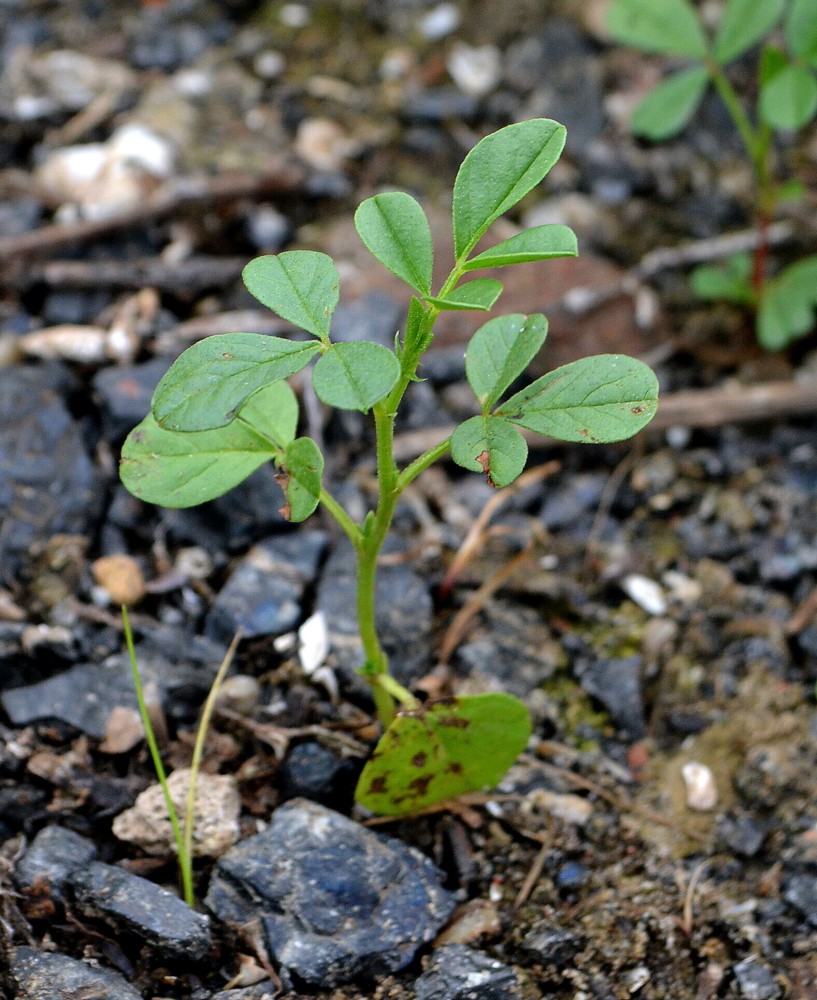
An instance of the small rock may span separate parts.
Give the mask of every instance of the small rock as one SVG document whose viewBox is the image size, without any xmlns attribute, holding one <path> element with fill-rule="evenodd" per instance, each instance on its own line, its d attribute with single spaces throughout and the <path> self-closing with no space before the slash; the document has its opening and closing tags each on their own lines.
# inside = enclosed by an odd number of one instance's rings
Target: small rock
<svg viewBox="0 0 817 1000">
<path fill-rule="evenodd" d="M 342 170 L 348 157 L 354 148 L 352 141 L 343 128 L 334 121 L 327 118 L 307 118 L 302 121 L 298 127 L 293 146 L 294 151 L 306 163 L 317 170 L 333 172 Z"/>
<path fill-rule="evenodd" d="M 93 378 L 93 387 L 102 412 L 106 435 L 113 439 L 120 439 L 140 422 L 150 410 L 150 401 L 157 384 L 169 367 L 168 358 L 158 357 L 142 363 L 133 365 L 118 365 L 101 369 Z"/>
<path fill-rule="evenodd" d="M 55 150 L 36 170 L 37 180 L 50 195 L 85 218 L 100 219 L 109 217 L 137 205 L 156 189 L 172 172 L 174 154 L 169 142 L 138 123 L 131 123 L 118 128 L 106 142 L 64 147 Z"/>
<path fill-rule="evenodd" d="M 787 879 L 783 895 L 785 901 L 799 911 L 809 922 L 812 926 L 817 927 L 817 877 L 805 874 L 794 874 Z"/>
<path fill-rule="evenodd" d="M 572 891 L 580 888 L 587 883 L 590 874 L 587 868 L 577 862 L 569 861 L 562 865 L 556 873 L 555 882 L 558 888 L 569 891 Z"/>
<path fill-rule="evenodd" d="M 69 879 L 76 906 L 85 916 L 102 920 L 121 932 L 133 935 L 155 947 L 167 958 L 181 961 L 202 959 L 209 949 L 211 942 L 208 917 L 191 910 L 179 897 L 147 880 L 117 867 L 94 861 L 82 870 L 74 872 Z"/>
<path fill-rule="evenodd" d="M 280 990 L 270 982 L 266 982 L 242 988 L 219 991 L 211 996 L 210 1000 L 275 1000 L 279 995 Z"/>
<path fill-rule="evenodd" d="M 667 610 L 667 602 L 662 589 L 658 583 L 640 574 L 630 574 L 621 579 L 621 587 L 628 596 L 645 611 L 654 616 L 663 616 Z"/>
<path fill-rule="evenodd" d="M 342 758 L 316 742 L 310 741 L 295 745 L 288 753 L 278 772 L 283 799 L 303 797 L 335 809 L 348 809 L 351 804 L 352 796 L 360 768 L 351 760 Z"/>
<path fill-rule="evenodd" d="M 12 950 L 9 973 L 18 990 L 17 996 L 26 1000 L 76 1000 L 82 996 L 110 1000 L 142 1000 L 142 994 L 129 985 L 121 975 L 113 971 L 89 964 L 55 952 L 45 952 L 26 947 L 19 947 Z"/>
<path fill-rule="evenodd" d="M 765 966 L 756 961 L 753 957 L 749 957 L 733 965 L 733 971 L 741 996 L 745 1000 L 776 1000 L 783 995 L 782 990 L 773 973 Z"/>
<path fill-rule="evenodd" d="M 139 603 L 146 594 L 145 581 L 139 563 L 130 556 L 123 554 L 114 554 L 98 558 L 91 565 L 91 570 L 95 580 L 107 593 L 114 604 L 131 606 Z"/>
<path fill-rule="evenodd" d="M 235 779 L 229 775 L 216 775 L 200 772 L 197 777 L 193 843 L 193 854 L 198 857 L 219 857 L 237 841 L 239 834 L 240 801 Z M 146 789 L 138 796 L 134 805 L 117 816 L 113 822 L 113 833 L 121 840 L 136 844 L 148 854 L 163 857 L 171 856 L 177 850 L 161 785 L 157 784 Z M 190 768 L 174 770 L 168 779 L 170 795 L 179 816 L 184 816 L 190 780 Z"/>
<path fill-rule="evenodd" d="M 244 715 L 250 715 L 261 701 L 261 686 L 256 678 L 250 675 L 236 674 L 227 677 L 223 682 L 218 693 L 217 701 L 220 705 L 224 705 L 237 712 Z"/>
<path fill-rule="evenodd" d="M 417 27 L 424 38 L 429 41 L 438 41 L 450 34 L 459 27 L 461 16 L 458 4 L 447 2 L 438 5 L 423 16 L 419 21 Z"/>
<path fill-rule="evenodd" d="M 574 932 L 548 927 L 533 930 L 526 935 L 521 944 L 521 948 L 539 964 L 560 967 L 567 965 L 581 949 L 582 945 L 580 938 Z"/>
<path fill-rule="evenodd" d="M 402 110 L 403 116 L 407 121 L 438 124 L 450 120 L 460 119 L 467 122 L 473 121 L 478 112 L 479 104 L 476 99 L 457 88 L 441 86 L 418 91 L 408 90 Z"/>
<path fill-rule="evenodd" d="M 707 765 L 693 761 L 682 765 L 682 775 L 686 790 L 686 803 L 688 808 L 698 811 L 711 811 L 717 805 L 718 794 L 713 772 Z"/>
<path fill-rule="evenodd" d="M 422 944 L 432 939 L 454 908 L 453 898 L 440 884 L 438 870 L 421 853 L 391 838 L 376 834 L 343 816 L 314 803 L 298 799 L 276 809 L 267 830 L 238 844 L 217 862 L 206 903 L 220 919 L 239 924 L 259 917 L 270 955 L 299 978 L 326 988 L 344 983 L 360 975 L 376 976 L 405 967 Z"/>
<path fill-rule="evenodd" d="M 100 752 L 114 755 L 128 752 L 140 743 L 145 737 L 145 732 L 139 710 L 123 706 L 114 706 L 107 719 L 105 736 L 99 747 Z"/>
<path fill-rule="evenodd" d="M 237 566 L 220 592 L 205 624 L 205 634 L 212 639 L 229 641 L 240 628 L 245 639 L 265 635 L 279 635 L 294 628 L 302 618 L 300 602 L 306 587 L 314 578 L 326 545 L 326 535 L 319 531 L 296 533 L 274 538 L 254 546 Z"/>
<path fill-rule="evenodd" d="M 501 53 L 495 45 L 486 45 L 474 47 L 458 41 L 452 48 L 446 63 L 449 74 L 461 91 L 475 98 L 484 97 L 496 88 L 501 76 Z"/>
<path fill-rule="evenodd" d="M 512 968 L 488 956 L 459 944 L 450 944 L 438 949 L 433 953 L 427 971 L 415 981 L 416 1000 L 518 1000 L 522 995 L 516 973 Z"/>
<path fill-rule="evenodd" d="M 63 899 L 62 888 L 71 873 L 96 858 L 97 850 L 93 842 L 69 829 L 55 824 L 43 828 L 35 837 L 15 868 L 15 882 L 22 893 L 27 896 L 37 898 L 45 894 L 58 901 Z"/>
<path fill-rule="evenodd" d="M 435 947 L 440 947 L 451 944 L 470 944 L 486 937 L 496 937 L 501 931 L 500 916 L 493 902 L 487 899 L 474 899 L 458 907 L 450 921 L 435 940 Z"/>
<path fill-rule="evenodd" d="M 569 793 L 558 793 L 545 789 L 535 789 L 525 796 L 524 807 L 534 809 L 542 809 L 552 816 L 563 821 L 579 826 L 583 826 L 593 813 L 593 805 L 590 800 L 581 796 Z"/>
<path fill-rule="evenodd" d="M 72 324 L 63 324 L 33 331 L 22 336 L 19 340 L 20 349 L 26 356 L 45 359 L 61 359 L 86 364 L 96 364 L 106 360 L 108 335 L 105 329 L 96 326 Z"/>
<path fill-rule="evenodd" d="M 734 853 L 745 858 L 755 857 L 759 853 L 766 836 L 766 829 L 750 815 L 728 815 L 724 817 L 719 826 L 718 831 L 720 836 Z"/>
<path fill-rule="evenodd" d="M 642 739 L 647 731 L 644 716 L 641 680 L 642 659 L 639 655 L 624 658 L 592 661 L 583 666 L 578 677 L 582 688 L 604 705 L 616 725 L 626 733 L 627 738 L 634 741 Z"/>
</svg>

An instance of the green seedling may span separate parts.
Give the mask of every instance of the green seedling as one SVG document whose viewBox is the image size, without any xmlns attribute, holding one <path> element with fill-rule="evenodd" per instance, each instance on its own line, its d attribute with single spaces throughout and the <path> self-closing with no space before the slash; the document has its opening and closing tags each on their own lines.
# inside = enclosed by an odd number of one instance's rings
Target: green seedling
<svg viewBox="0 0 817 1000">
<path fill-rule="evenodd" d="M 124 635 L 129 656 L 137 704 L 153 766 L 162 790 L 176 848 L 182 892 L 186 903 L 192 908 L 195 903 L 193 872 L 195 809 L 197 783 L 204 751 L 206 736 L 221 686 L 232 661 L 240 639 L 240 632 L 233 640 L 218 670 L 207 697 L 197 731 L 191 763 L 189 783 L 185 802 L 184 819 L 181 823 L 169 786 L 166 773 L 145 697 L 127 608 L 123 605 L 121 609 Z"/>
<path fill-rule="evenodd" d="M 684 62 L 638 104 L 630 121 L 633 133 L 653 141 L 665 140 L 679 133 L 692 119 L 710 85 L 718 92 L 740 137 L 752 169 L 754 181 L 754 208 L 759 239 L 753 255 L 739 255 L 722 266 L 701 266 L 692 273 L 692 286 L 698 297 L 709 300 L 729 300 L 754 310 L 758 341 L 767 350 L 779 350 L 813 329 L 817 304 L 817 256 L 808 256 L 770 277 L 768 273 L 768 230 L 780 202 L 801 195 L 801 187 L 790 180 L 779 182 L 774 170 L 774 135 L 800 129 L 813 120 L 817 111 L 817 0 L 726 0 L 717 29 L 711 38 L 689 0 L 615 0 L 608 9 L 608 25 L 616 40 L 643 51 L 674 57 Z M 757 48 L 757 103 L 747 111 L 727 73 L 727 66 Z"/>
<path fill-rule="evenodd" d="M 443 310 L 489 311 L 503 289 L 499 280 L 471 275 L 480 270 L 577 255 L 574 232 L 561 225 L 540 225 L 483 250 L 477 248 L 491 225 L 541 182 L 563 152 L 565 127 L 547 118 L 511 125 L 481 140 L 463 160 L 453 189 L 454 266 L 438 290 L 432 290 L 434 251 L 429 224 L 420 203 L 406 193 L 388 192 L 369 198 L 358 207 L 354 221 L 362 241 L 378 261 L 409 285 L 413 292 L 403 333 L 396 336 L 393 350 L 372 342 L 333 343 L 329 325 L 339 297 L 339 275 L 331 258 L 322 253 L 298 250 L 255 259 L 244 268 L 244 284 L 258 300 L 303 330 L 308 338 L 293 340 L 243 333 L 212 336 L 188 349 L 170 368 L 153 394 L 152 411 L 129 436 L 122 451 L 121 477 L 134 496 L 169 507 L 192 506 L 222 495 L 264 463 L 273 461 L 285 500 L 281 513 L 292 522 L 304 521 L 320 505 L 345 532 L 357 556 L 357 618 L 364 661 L 361 666 L 385 732 L 360 778 L 355 797 L 362 805 L 378 813 L 397 815 L 421 810 L 440 800 L 495 785 L 526 744 L 532 728 L 525 705 L 505 693 L 464 696 L 425 706 L 392 676 L 375 625 L 376 565 L 401 493 L 425 470 L 448 453 L 459 466 L 484 474 L 492 485 L 504 488 L 523 472 L 529 450 L 522 429 L 567 441 L 586 443 L 622 441 L 643 428 L 657 411 L 657 379 L 643 363 L 619 354 L 584 358 L 550 372 L 518 391 L 511 390 L 545 342 L 548 326 L 544 315 L 507 315 L 489 320 L 474 335 L 466 349 L 466 373 L 480 410 L 445 439 L 401 469 L 392 449 L 396 414 L 434 335 L 435 320 Z M 313 440 L 297 435 L 298 405 L 286 378 L 313 362 L 312 386 L 324 405 L 372 414 L 376 441 L 378 500 L 360 524 L 333 497 L 323 480 L 324 458 Z"/>
</svg>

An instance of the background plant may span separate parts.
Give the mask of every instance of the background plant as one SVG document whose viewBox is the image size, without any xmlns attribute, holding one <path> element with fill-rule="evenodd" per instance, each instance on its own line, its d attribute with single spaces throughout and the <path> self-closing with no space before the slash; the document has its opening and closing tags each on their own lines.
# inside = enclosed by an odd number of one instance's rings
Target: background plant
<svg viewBox="0 0 817 1000">
<path fill-rule="evenodd" d="M 767 230 L 781 201 L 802 193 L 798 185 L 776 179 L 774 165 L 774 132 L 797 130 L 810 122 L 817 112 L 817 0 L 726 0 L 715 35 L 710 38 L 694 6 L 687 0 L 614 0 L 608 10 L 608 25 L 616 40 L 643 51 L 677 57 L 688 64 L 674 71 L 638 104 L 630 122 L 635 134 L 657 142 L 679 133 L 694 116 L 710 85 L 718 92 L 737 130 L 752 168 L 758 243 L 753 256 L 739 255 L 722 267 L 700 267 L 692 275 L 693 288 L 701 298 L 731 300 L 755 309 L 758 341 L 768 349 L 779 349 L 812 330 L 817 302 L 817 256 L 808 256 L 769 278 Z M 760 44 L 755 105 L 742 101 L 727 72 L 727 67 Z"/>
<path fill-rule="evenodd" d="M 624 440 L 645 426 L 657 410 L 657 380 L 640 361 L 616 354 L 584 358 L 556 369 L 516 392 L 510 390 L 544 344 L 548 326 L 545 316 L 512 314 L 491 319 L 475 333 L 466 350 L 466 373 L 481 412 L 459 425 L 452 435 L 401 469 L 392 454 L 396 412 L 433 338 L 434 322 L 443 310 L 489 311 L 503 290 L 501 282 L 471 272 L 577 254 L 575 235 L 564 225 L 537 226 L 481 251 L 476 248 L 492 224 L 538 185 L 557 161 L 565 144 L 565 127 L 547 118 L 510 125 L 481 140 L 462 162 L 453 189 L 454 266 L 438 290 L 432 290 L 434 251 L 429 224 L 420 204 L 405 192 L 386 192 L 365 200 L 354 215 L 357 231 L 372 255 L 413 289 L 404 331 L 396 336 L 393 351 L 375 342 L 332 342 L 329 325 L 339 298 L 339 274 L 327 254 L 295 250 L 252 260 L 243 271 L 245 285 L 258 300 L 304 331 L 309 339 L 294 340 L 244 333 L 213 336 L 189 348 L 170 368 L 154 392 L 151 413 L 129 435 L 122 452 L 121 479 L 136 497 L 170 507 L 193 506 L 223 494 L 268 460 L 275 464 L 285 499 L 282 514 L 298 523 L 322 506 L 346 534 L 357 556 L 357 615 L 364 660 L 360 671 L 368 682 L 385 732 L 361 776 L 355 797 L 368 808 L 388 815 L 410 812 L 455 795 L 495 784 L 523 749 L 531 732 L 526 706 L 506 693 L 459 697 L 424 706 L 392 677 L 375 625 L 376 563 L 402 492 L 420 473 L 449 452 L 459 466 L 482 473 L 497 488 L 511 483 L 525 468 L 528 448 L 522 429 L 577 443 Z M 376 440 L 378 497 L 361 524 L 353 519 L 323 483 L 324 458 L 313 440 L 297 435 L 298 401 L 285 379 L 314 361 L 311 384 L 326 406 L 372 413 Z"/>
</svg>

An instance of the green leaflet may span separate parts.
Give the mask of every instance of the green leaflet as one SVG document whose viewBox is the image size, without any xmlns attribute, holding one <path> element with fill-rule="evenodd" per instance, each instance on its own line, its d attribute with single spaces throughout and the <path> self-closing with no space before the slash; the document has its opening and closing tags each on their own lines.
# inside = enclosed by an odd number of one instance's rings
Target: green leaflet
<svg viewBox="0 0 817 1000">
<path fill-rule="evenodd" d="M 294 440 L 287 447 L 276 478 L 284 493 L 286 502 L 280 512 L 285 519 L 296 523 L 305 520 L 314 512 L 320 500 L 321 485 L 324 466 L 323 456 L 314 441 L 306 436 Z"/>
<path fill-rule="evenodd" d="M 531 228 L 494 246 L 472 258 L 465 265 L 466 271 L 548 259 L 567 256 L 577 256 L 578 252 L 576 237 L 572 230 L 565 225 L 551 224 Z"/>
<path fill-rule="evenodd" d="M 784 6 L 783 0 L 728 0 L 714 41 L 713 54 L 716 61 L 725 64 L 743 54 L 762 39 L 772 28 L 782 15 Z"/>
<path fill-rule="evenodd" d="M 485 278 L 478 278 L 457 287 L 444 298 L 428 296 L 426 301 L 441 310 L 449 311 L 456 310 L 462 310 L 489 311 L 495 303 L 503 290 L 503 286 L 501 282 L 495 279 Z"/>
<path fill-rule="evenodd" d="M 445 799 L 493 787 L 502 777 L 527 744 L 531 731 L 530 715 L 522 702 L 508 694 L 482 694 L 453 698 L 398 716 L 385 732 L 361 774 L 355 795 L 357 802 L 375 813 L 394 816 L 417 812 Z"/>
<path fill-rule="evenodd" d="M 522 374 L 541 348 L 546 338 L 548 326 L 546 318 L 540 314 L 529 316 L 513 314 L 491 319 L 474 334 L 466 350 L 466 376 L 485 414 L 494 406 L 516 378 Z"/>
<path fill-rule="evenodd" d="M 750 283 L 752 264 L 750 254 L 736 254 L 721 265 L 702 265 L 693 270 L 690 279 L 693 290 L 698 298 L 711 301 L 726 300 L 741 304 L 750 305 L 754 300 L 754 293 Z"/>
<path fill-rule="evenodd" d="M 759 108 L 762 119 L 774 128 L 784 130 L 794 130 L 802 127 L 812 119 L 817 109 L 817 79 L 812 71 L 805 66 L 793 64 L 784 68 L 762 87 L 759 100 Z"/>
<path fill-rule="evenodd" d="M 297 400 L 286 382 L 277 382 L 256 393 L 239 412 L 239 416 L 226 426 L 197 432 L 180 432 L 163 429 L 150 414 L 128 435 L 122 450 L 120 476 L 127 489 L 139 499 L 171 508 L 196 506 L 221 495 L 242 481 L 264 463 L 280 455 L 295 432 L 297 421 Z"/>
<path fill-rule="evenodd" d="M 503 403 L 497 414 L 523 427 L 560 440 L 589 443 L 603 443 L 621 440 L 631 437 L 651 420 L 657 409 L 658 383 L 653 371 L 637 360 L 623 355 L 598 355 L 567 364 L 545 375 Z"/>
<path fill-rule="evenodd" d="M 634 110 L 630 124 L 633 133 L 653 141 L 661 141 L 675 135 L 687 125 L 697 109 L 709 83 L 709 73 L 705 67 L 693 66 L 684 69 L 670 75 L 643 98 Z"/>
<path fill-rule="evenodd" d="M 339 300 L 339 277 L 333 261 L 327 254 L 311 251 L 290 251 L 284 253 L 259 257 L 247 264 L 243 271 L 243 280 L 246 287 L 257 300 L 288 321 L 323 340 L 328 338 L 331 318 Z"/>
<path fill-rule="evenodd" d="M 608 9 L 607 22 L 610 32 L 617 41 L 647 52 L 673 54 L 699 59 L 705 58 L 708 51 L 707 41 L 694 7 L 686 0 L 615 0 Z"/>
<path fill-rule="evenodd" d="M 422 295 L 429 294 L 431 286 L 434 254 L 431 232 L 424 211 L 417 201 L 408 194 L 400 192 L 387 192 L 368 199 L 359 206 L 354 217 L 356 229 L 362 241 L 376 259 Z"/>
<path fill-rule="evenodd" d="M 211 336 L 187 349 L 163 376 L 154 392 L 151 405 L 152 413 L 158 424 L 167 430 L 199 431 L 228 425 L 243 402 L 260 389 L 289 376 L 303 368 L 320 348 L 313 342 L 297 342 L 256 334 L 238 333 Z"/>
<path fill-rule="evenodd" d="M 758 308 L 757 323 L 758 342 L 767 350 L 780 350 L 799 337 L 809 334 L 814 328 L 817 317 L 817 256 L 811 256 L 789 266 L 776 278 L 766 285 Z"/>
<path fill-rule="evenodd" d="M 566 129 L 551 119 L 534 119 L 505 127 L 485 137 L 468 153 L 456 177 L 453 194 L 453 222 L 455 253 L 458 263 L 468 255 L 493 222 L 517 203 L 542 180 L 559 158 L 565 143 Z"/>
<path fill-rule="evenodd" d="M 785 21 L 785 36 L 792 53 L 797 57 L 807 60 L 814 66 L 817 59 L 817 0 L 791 0 Z"/>
<path fill-rule="evenodd" d="M 507 420 L 497 416 L 483 415 L 470 418 L 456 428 L 451 437 L 451 457 L 458 465 L 471 471 L 482 471 L 492 486 L 501 488 L 508 485 L 516 479 L 524 469 L 528 452 L 527 444 L 519 431 Z"/>
<path fill-rule="evenodd" d="M 367 411 L 390 392 L 400 376 L 400 364 L 394 353 L 381 345 L 369 342 L 334 343 L 319 360 L 314 369 L 312 377 L 313 386 L 317 395 L 324 403 L 341 409 Z"/>
</svg>

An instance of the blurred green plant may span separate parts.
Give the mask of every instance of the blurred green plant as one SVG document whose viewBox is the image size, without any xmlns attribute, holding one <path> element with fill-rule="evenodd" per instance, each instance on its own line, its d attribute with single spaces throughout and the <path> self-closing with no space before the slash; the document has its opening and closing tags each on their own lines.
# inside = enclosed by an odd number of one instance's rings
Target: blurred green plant
<svg viewBox="0 0 817 1000">
<path fill-rule="evenodd" d="M 633 133 L 652 141 L 662 141 L 679 133 L 693 117 L 709 87 L 713 86 L 722 100 L 739 135 L 752 168 L 755 188 L 754 209 L 759 238 L 753 255 L 740 254 L 720 266 L 701 266 L 692 273 L 692 288 L 702 299 L 731 301 L 755 310 L 758 342 L 767 350 L 779 350 L 813 329 L 817 307 L 817 255 L 808 256 L 770 276 L 768 230 L 780 202 L 802 195 L 802 187 L 791 181 L 777 181 L 774 168 L 774 133 L 800 129 L 814 119 L 817 109 L 817 0 L 725 0 L 719 25 L 711 38 L 694 6 L 687 0 L 614 0 L 607 12 L 608 26 L 615 40 L 645 52 L 677 57 L 687 63 L 658 84 L 637 106 L 630 121 Z M 756 106 L 747 109 L 727 73 L 726 67 L 758 46 Z"/>
<path fill-rule="evenodd" d="M 440 800 L 496 784 L 527 743 L 532 728 L 527 710 L 520 700 L 502 693 L 455 697 L 424 706 L 392 676 L 374 623 L 377 561 L 401 494 L 422 472 L 449 452 L 459 466 L 483 473 L 493 487 L 507 486 L 523 472 L 529 450 L 521 428 L 567 441 L 584 443 L 621 441 L 646 426 L 656 411 L 658 386 L 654 373 L 640 361 L 616 354 L 584 358 L 550 372 L 519 391 L 507 395 L 543 345 L 549 328 L 545 316 L 513 314 L 491 319 L 476 332 L 465 350 L 466 374 L 481 411 L 403 469 L 397 467 L 393 446 L 395 418 L 408 386 L 418 379 L 418 365 L 433 339 L 435 321 L 443 310 L 489 311 L 504 288 L 499 280 L 483 277 L 466 280 L 475 271 L 578 254 L 574 233 L 564 225 L 540 225 L 478 252 L 477 247 L 491 225 L 541 182 L 560 157 L 567 136 L 563 126 L 546 118 L 514 124 L 482 139 L 464 158 L 453 188 L 454 266 L 437 292 L 432 290 L 434 250 L 429 224 L 420 203 L 404 192 L 386 192 L 365 200 L 354 215 L 358 234 L 373 256 L 413 290 L 404 331 L 395 337 L 394 350 L 372 342 L 332 342 L 329 325 L 339 298 L 339 275 L 331 257 L 314 251 L 292 251 L 253 259 L 242 272 L 246 286 L 257 299 L 310 336 L 294 340 L 244 333 L 212 336 L 185 351 L 162 378 L 153 396 L 151 413 L 129 435 L 122 452 L 121 479 L 136 497 L 169 507 L 189 507 L 222 495 L 267 461 L 274 462 L 286 500 L 281 513 L 292 522 L 304 521 L 320 504 L 348 536 L 357 557 L 357 619 L 365 659 L 360 671 L 369 683 L 384 733 L 358 783 L 356 800 L 376 812 L 395 815 L 420 810 Z M 323 485 L 324 458 L 313 440 L 297 436 L 298 403 L 285 379 L 315 360 L 311 385 L 326 406 L 372 413 L 376 440 L 378 500 L 358 524 Z"/>
</svg>

